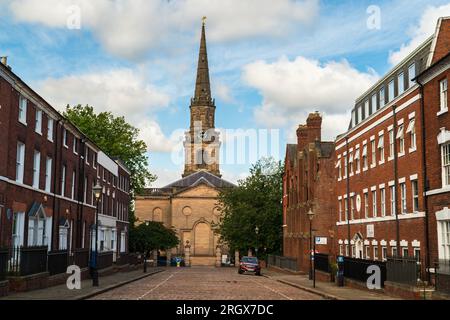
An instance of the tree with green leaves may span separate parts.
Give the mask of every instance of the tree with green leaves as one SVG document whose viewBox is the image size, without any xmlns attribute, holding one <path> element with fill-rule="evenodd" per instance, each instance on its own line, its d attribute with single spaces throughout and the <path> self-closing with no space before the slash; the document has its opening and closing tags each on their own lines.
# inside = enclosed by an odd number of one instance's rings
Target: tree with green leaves
<svg viewBox="0 0 450 320">
<path fill-rule="evenodd" d="M 171 249 L 179 245 L 179 240 L 174 229 L 170 229 L 165 227 L 162 223 L 158 222 L 146 222 L 134 228 L 130 229 L 129 239 L 130 247 L 130 252 L 139 252 L 144 253 L 148 256 L 149 252 L 155 250 L 166 250 Z"/>
<path fill-rule="evenodd" d="M 258 255 L 262 256 L 270 253 L 277 254 L 281 253 L 282 239 L 282 183 L 283 167 L 281 163 L 276 161 L 272 158 L 263 158 L 251 167 L 250 172 L 250 176 L 243 180 L 240 180 L 237 187 L 221 191 L 219 195 L 219 202 L 221 206 L 223 215 L 219 223 L 218 230 L 222 241 L 227 243 L 232 250 L 238 250 L 245 253 L 249 249 L 258 249 Z"/>
<path fill-rule="evenodd" d="M 148 168 L 147 147 L 146 143 L 138 138 L 139 130 L 126 122 L 124 117 L 114 117 L 111 112 L 103 112 L 96 114 L 91 106 L 87 105 L 85 106 L 79 105 L 72 107 L 68 105 L 63 115 L 75 125 L 90 139 L 112 158 L 119 158 L 131 172 L 130 183 L 130 190 L 133 195 L 139 193 L 145 186 L 147 182 L 152 182 L 156 180 L 155 176 L 151 174 Z"/>
</svg>

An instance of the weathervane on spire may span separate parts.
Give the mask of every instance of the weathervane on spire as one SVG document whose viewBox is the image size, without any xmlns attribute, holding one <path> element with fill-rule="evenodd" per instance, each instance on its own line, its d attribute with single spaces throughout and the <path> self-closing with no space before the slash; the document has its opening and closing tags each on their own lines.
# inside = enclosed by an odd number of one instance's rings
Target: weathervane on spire
<svg viewBox="0 0 450 320">
<path fill-rule="evenodd" d="M 206 16 L 203 16 L 202 20 L 203 26 L 205 26 L 207 18 Z"/>
</svg>

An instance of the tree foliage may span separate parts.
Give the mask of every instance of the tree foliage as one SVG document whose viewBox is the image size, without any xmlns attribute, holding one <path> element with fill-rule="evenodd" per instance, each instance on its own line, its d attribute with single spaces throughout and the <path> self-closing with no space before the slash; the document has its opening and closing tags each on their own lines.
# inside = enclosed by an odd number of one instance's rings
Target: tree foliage
<svg viewBox="0 0 450 320">
<path fill-rule="evenodd" d="M 130 229 L 129 239 L 130 247 L 130 252 L 136 252 L 147 253 L 153 250 L 165 250 L 170 249 L 175 247 L 179 244 L 179 240 L 176 234 L 175 230 L 167 228 L 160 222 L 149 222 L 147 223 L 143 223 L 136 227 Z"/>
<path fill-rule="evenodd" d="M 280 253 L 282 242 L 282 181 L 283 167 L 281 162 L 277 162 L 271 158 L 263 158 L 250 168 L 250 177 L 238 182 L 238 187 L 221 191 L 219 198 L 223 215 L 219 224 L 219 232 L 222 240 L 228 243 L 232 249 L 238 250 L 245 253 L 249 248 L 258 248 L 258 254 L 269 253 Z M 256 232 L 256 226 L 259 230 L 258 235 Z"/>
<path fill-rule="evenodd" d="M 111 157 L 121 159 L 131 172 L 130 185 L 130 191 L 134 194 L 138 193 L 145 187 L 146 183 L 155 181 L 156 177 L 150 173 L 148 168 L 147 149 L 146 143 L 138 138 L 139 130 L 126 122 L 124 117 L 115 117 L 109 112 L 95 113 L 93 107 L 88 105 L 84 106 L 79 105 L 72 107 L 68 105 L 64 114 L 70 121 L 80 129 L 83 133 L 103 150 L 107 154 Z"/>
</svg>

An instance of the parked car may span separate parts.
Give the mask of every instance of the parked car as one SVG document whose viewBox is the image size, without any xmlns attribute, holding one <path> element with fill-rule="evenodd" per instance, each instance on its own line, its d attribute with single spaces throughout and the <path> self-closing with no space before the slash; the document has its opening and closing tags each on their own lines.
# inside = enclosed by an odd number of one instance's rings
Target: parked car
<svg viewBox="0 0 450 320">
<path fill-rule="evenodd" d="M 254 273 L 256 274 L 254 275 L 260 276 L 261 274 L 261 269 L 260 264 L 257 258 L 255 257 L 251 257 L 245 256 L 240 260 L 240 265 L 238 271 L 239 274 L 244 274 L 245 272 Z"/>
</svg>

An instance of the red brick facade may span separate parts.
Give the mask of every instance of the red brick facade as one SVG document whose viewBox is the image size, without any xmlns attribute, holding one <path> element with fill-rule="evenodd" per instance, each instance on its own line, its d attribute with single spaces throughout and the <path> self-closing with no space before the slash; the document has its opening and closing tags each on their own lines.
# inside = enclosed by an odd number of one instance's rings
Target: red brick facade
<svg viewBox="0 0 450 320">
<path fill-rule="evenodd" d="M 283 200 L 284 222 L 283 233 L 284 255 L 296 258 L 301 271 L 309 271 L 310 255 L 310 221 L 307 215 L 310 209 L 315 213 L 312 223 L 313 235 L 327 239 L 327 245 L 317 245 L 316 250 L 321 253 L 333 253 L 334 224 L 333 215 L 335 211 L 335 202 L 333 202 L 334 162 L 333 158 L 334 142 L 321 142 L 321 128 L 322 118 L 318 113 L 309 115 L 306 126 L 300 125 L 297 131 L 297 145 L 288 145 L 286 153 L 285 172 L 283 178 Z"/>
<path fill-rule="evenodd" d="M 84 248 L 90 248 L 91 230 L 95 222 L 95 206 L 92 189 L 97 182 L 104 187 L 104 191 L 100 221 L 100 230 L 114 232 L 110 237 L 98 240 L 103 247 L 120 253 L 121 243 L 127 239 L 129 195 L 128 190 L 129 172 L 123 165 L 107 157 L 95 144 L 90 141 L 74 126 L 17 77 L 8 67 L 0 64 L 0 130 L 2 134 L 0 144 L 0 247 L 48 245 L 49 250 Z M 125 232 L 125 237 L 120 235 Z"/>
</svg>

